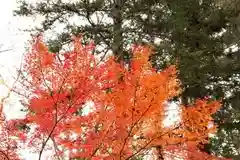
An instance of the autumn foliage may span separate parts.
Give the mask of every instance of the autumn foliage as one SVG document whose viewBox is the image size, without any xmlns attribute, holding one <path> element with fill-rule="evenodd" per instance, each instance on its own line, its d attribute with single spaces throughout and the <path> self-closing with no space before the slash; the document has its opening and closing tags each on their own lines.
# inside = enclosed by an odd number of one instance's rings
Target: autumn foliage
<svg viewBox="0 0 240 160">
<path fill-rule="evenodd" d="M 24 89 L 24 98 L 22 102 L 26 109 L 26 115 L 25 119 L 8 121 L 11 126 L 12 132 L 11 136 L 18 136 L 17 142 L 22 143 L 34 148 L 40 159 L 44 150 L 52 150 L 55 157 L 59 157 L 67 159 L 77 159 L 84 158 L 89 159 L 130 160 L 145 156 L 152 153 L 151 159 L 175 159 L 179 158 L 192 160 L 199 159 L 217 159 L 219 158 L 201 152 L 199 148 L 206 143 L 210 133 L 214 133 L 217 129 L 213 122 L 212 115 L 220 108 L 220 102 L 216 101 L 204 100 L 197 100 L 195 103 L 188 106 L 180 106 L 179 113 L 181 120 L 177 123 L 169 127 L 164 126 L 163 121 L 166 116 L 167 102 L 177 95 L 181 92 L 180 83 L 177 79 L 177 71 L 175 66 L 170 66 L 162 71 L 158 71 L 154 69 L 148 59 L 151 54 L 151 48 L 146 46 L 133 46 L 133 57 L 130 64 L 126 66 L 116 62 L 112 56 L 102 63 L 98 63 L 97 60 L 91 53 L 94 47 L 91 45 L 82 46 L 80 38 L 74 38 L 73 49 L 69 52 L 55 54 L 49 52 L 47 46 L 42 42 L 41 38 L 35 38 L 31 50 L 26 54 L 23 67 L 20 84 Z M 34 127 L 34 132 L 29 135 L 29 128 Z"/>
</svg>

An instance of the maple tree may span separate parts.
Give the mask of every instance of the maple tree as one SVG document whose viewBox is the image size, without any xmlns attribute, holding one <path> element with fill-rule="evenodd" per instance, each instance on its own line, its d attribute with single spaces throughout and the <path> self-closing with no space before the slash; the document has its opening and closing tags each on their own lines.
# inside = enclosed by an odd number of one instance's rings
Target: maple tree
<svg viewBox="0 0 240 160">
<path fill-rule="evenodd" d="M 100 159 L 131 160 L 138 157 L 144 157 L 151 150 L 156 159 L 172 159 L 176 158 L 191 159 L 221 159 L 201 152 L 199 148 L 206 143 L 210 133 L 214 133 L 217 128 L 214 124 L 211 115 L 215 113 L 221 106 L 219 101 L 212 101 L 208 99 L 198 100 L 195 103 L 188 106 L 180 106 L 180 113 L 181 120 L 173 126 L 165 127 L 163 121 L 166 116 L 167 102 L 177 95 L 181 92 L 180 83 L 177 79 L 177 71 L 175 66 L 170 66 L 164 70 L 158 71 L 152 67 L 148 59 L 151 54 L 151 47 L 147 46 L 133 46 L 133 57 L 129 66 L 116 62 L 114 56 L 99 64 L 95 57 L 91 53 L 94 48 L 93 44 L 82 46 L 80 38 L 74 37 L 73 51 L 56 54 L 50 53 L 47 47 L 43 42 L 41 38 L 37 37 L 34 41 L 30 52 L 26 54 L 20 82 L 21 86 L 25 88 L 25 97 L 22 102 L 26 109 L 26 115 L 25 119 L 12 120 L 7 123 L 11 126 L 11 135 L 19 137 L 16 142 L 26 143 L 39 154 L 39 160 L 41 159 L 44 150 L 54 150 L 54 154 L 57 158 L 76 159 Z M 29 135 L 29 128 L 34 127 L 34 133 Z M 50 140 L 53 145 L 49 145 Z"/>
</svg>

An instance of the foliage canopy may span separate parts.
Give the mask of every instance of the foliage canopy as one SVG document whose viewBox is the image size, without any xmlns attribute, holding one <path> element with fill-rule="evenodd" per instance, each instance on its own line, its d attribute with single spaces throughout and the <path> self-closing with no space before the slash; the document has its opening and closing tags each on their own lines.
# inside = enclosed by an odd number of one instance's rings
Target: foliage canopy
<svg viewBox="0 0 240 160">
<path fill-rule="evenodd" d="M 181 120 L 177 123 L 169 127 L 164 126 L 163 121 L 166 116 L 167 102 L 181 92 L 180 87 L 180 83 L 177 79 L 177 71 L 175 66 L 171 66 L 161 71 L 154 69 L 148 59 L 152 52 L 150 47 L 146 46 L 137 46 L 132 47 L 133 58 L 130 60 L 131 69 L 122 63 L 116 62 L 114 56 L 99 64 L 91 53 L 94 48 L 93 44 L 82 46 L 80 39 L 75 37 L 72 51 L 66 52 L 59 54 L 51 53 L 39 37 L 34 39 L 32 47 L 25 57 L 23 71 L 22 70 L 20 85 L 25 88 L 24 99 L 23 103 L 26 109 L 26 117 L 23 119 L 12 120 L 2 122 L 2 126 L 6 125 L 10 126 L 10 131 L 7 136 L 18 136 L 10 145 L 15 145 L 15 150 L 19 149 L 20 143 L 27 145 L 38 153 L 40 160 L 44 150 L 51 150 L 55 151 L 54 156 L 58 158 L 64 158 L 77 159 L 81 158 L 90 159 L 103 159 L 128 160 L 145 156 L 151 149 L 153 152 L 152 159 L 155 155 L 159 159 L 172 159 L 181 157 L 185 159 L 221 159 L 205 153 L 200 150 L 203 144 L 208 143 L 209 134 L 215 133 L 216 129 L 212 116 L 220 107 L 220 102 L 207 99 L 198 99 L 195 103 L 188 106 L 181 105 L 178 111 Z M 10 157 L 13 155 L 8 154 L 9 147 L 1 147 L 1 151 Z M 6 127 L 3 127 L 1 134 L 5 134 Z M 30 130 L 34 125 L 34 132 L 30 135 Z M 49 145 L 50 141 L 54 145 Z"/>
</svg>

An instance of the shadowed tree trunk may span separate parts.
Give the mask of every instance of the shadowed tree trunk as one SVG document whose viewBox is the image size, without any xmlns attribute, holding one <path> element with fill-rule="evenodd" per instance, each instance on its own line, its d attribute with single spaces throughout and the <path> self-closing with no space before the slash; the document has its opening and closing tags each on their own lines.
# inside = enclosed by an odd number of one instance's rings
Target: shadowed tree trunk
<svg viewBox="0 0 240 160">
<path fill-rule="evenodd" d="M 113 23 L 114 23 L 113 32 L 113 54 L 117 56 L 117 60 L 119 61 L 124 59 L 123 50 L 123 44 L 122 25 L 123 20 L 122 17 L 122 7 L 124 3 L 125 0 L 116 0 L 112 7 Z"/>
</svg>

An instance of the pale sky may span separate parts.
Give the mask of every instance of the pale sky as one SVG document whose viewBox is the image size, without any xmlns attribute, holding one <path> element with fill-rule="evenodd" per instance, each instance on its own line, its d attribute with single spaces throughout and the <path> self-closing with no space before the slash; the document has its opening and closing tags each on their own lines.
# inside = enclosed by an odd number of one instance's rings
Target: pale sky
<svg viewBox="0 0 240 160">
<path fill-rule="evenodd" d="M 18 28 L 19 28 L 24 25 L 28 21 L 22 21 L 12 16 L 12 11 L 15 6 L 15 0 L 7 0 L 9 1 L 4 1 L 4 5 L 0 5 L 0 17 L 1 21 L 0 32 L 1 37 L 0 38 L 0 46 L 1 44 L 0 50 L 3 50 L 11 48 L 12 50 L 5 52 L 0 53 L 0 73 L 7 85 L 11 86 L 13 80 L 12 76 L 16 76 L 16 68 L 18 68 L 21 60 L 22 54 L 24 50 L 24 42 L 26 42 L 28 36 L 26 34 L 18 32 Z M 2 84 L 0 87 L 0 96 L 6 95 L 7 91 L 7 87 L 6 89 Z M 8 108 L 6 109 L 11 112 L 14 117 L 16 112 L 15 113 L 12 109 Z M 12 106 L 14 101 L 14 99 L 10 100 L 8 100 L 10 106 Z"/>
</svg>

